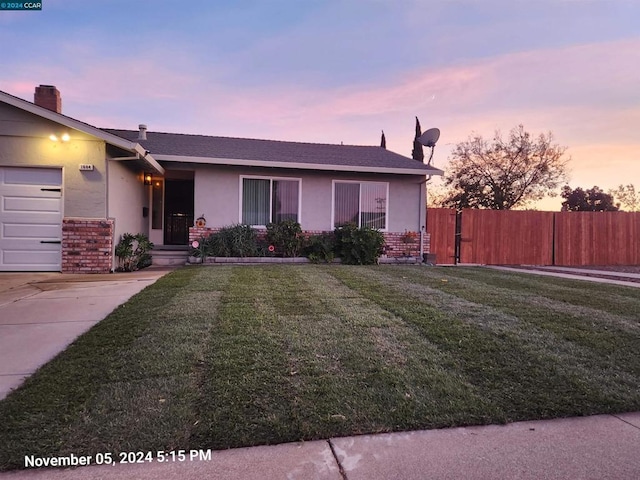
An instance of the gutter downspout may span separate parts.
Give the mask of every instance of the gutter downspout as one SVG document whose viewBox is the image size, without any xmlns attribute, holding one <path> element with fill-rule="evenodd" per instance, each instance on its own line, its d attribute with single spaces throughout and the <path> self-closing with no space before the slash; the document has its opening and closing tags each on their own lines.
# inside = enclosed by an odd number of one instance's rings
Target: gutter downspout
<svg viewBox="0 0 640 480">
<path fill-rule="evenodd" d="M 430 175 L 426 180 L 420 183 L 420 194 L 419 222 L 418 224 L 420 227 L 420 249 L 419 253 L 420 255 L 419 259 L 422 264 L 424 257 L 424 244 L 425 230 L 427 211 L 426 206 L 427 196 L 427 192 L 426 185 L 432 177 Z"/>
</svg>

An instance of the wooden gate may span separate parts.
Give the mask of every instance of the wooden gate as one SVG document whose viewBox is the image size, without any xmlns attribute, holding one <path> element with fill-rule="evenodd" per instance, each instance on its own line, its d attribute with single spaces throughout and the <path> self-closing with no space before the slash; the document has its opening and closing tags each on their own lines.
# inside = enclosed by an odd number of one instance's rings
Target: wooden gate
<svg viewBox="0 0 640 480">
<path fill-rule="evenodd" d="M 553 212 L 525 211 L 506 211 L 469 209 L 463 211 L 461 217 L 460 263 L 511 265 L 551 265 L 553 260 Z"/>
<path fill-rule="evenodd" d="M 455 259 L 456 253 L 455 247 L 456 231 L 456 211 L 451 209 L 435 208 L 427 208 L 426 230 L 430 235 L 430 253 L 436 254 L 436 264 L 452 264 L 456 263 Z"/>
</svg>

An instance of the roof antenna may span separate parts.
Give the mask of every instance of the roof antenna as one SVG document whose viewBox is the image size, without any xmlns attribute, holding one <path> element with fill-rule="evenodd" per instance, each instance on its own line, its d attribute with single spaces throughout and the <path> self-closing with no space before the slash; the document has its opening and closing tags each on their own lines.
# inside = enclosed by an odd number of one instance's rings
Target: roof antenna
<svg viewBox="0 0 640 480">
<path fill-rule="evenodd" d="M 440 134 L 440 130 L 437 128 L 431 128 L 426 131 L 418 138 L 418 142 L 427 147 L 431 149 L 430 156 L 428 160 L 427 165 L 431 165 L 432 157 L 433 159 L 435 145 L 439 138 Z"/>
</svg>

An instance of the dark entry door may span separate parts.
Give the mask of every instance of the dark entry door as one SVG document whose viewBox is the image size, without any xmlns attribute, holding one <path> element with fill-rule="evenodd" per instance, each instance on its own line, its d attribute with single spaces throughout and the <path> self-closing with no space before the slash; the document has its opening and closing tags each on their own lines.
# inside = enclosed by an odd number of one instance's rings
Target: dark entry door
<svg viewBox="0 0 640 480">
<path fill-rule="evenodd" d="M 194 184 L 193 180 L 188 180 L 166 179 L 165 192 L 165 211 L 164 234 L 164 245 L 187 245 L 189 227 L 193 225 L 194 217 Z"/>
</svg>

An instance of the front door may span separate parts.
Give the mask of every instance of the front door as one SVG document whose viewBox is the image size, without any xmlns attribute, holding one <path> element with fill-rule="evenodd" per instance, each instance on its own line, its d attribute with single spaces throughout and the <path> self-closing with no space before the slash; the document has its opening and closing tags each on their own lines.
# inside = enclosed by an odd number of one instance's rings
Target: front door
<svg viewBox="0 0 640 480">
<path fill-rule="evenodd" d="M 188 245 L 188 239 L 189 227 L 193 225 L 194 219 L 194 180 L 172 179 L 165 179 L 165 200 L 164 245 Z"/>
</svg>

